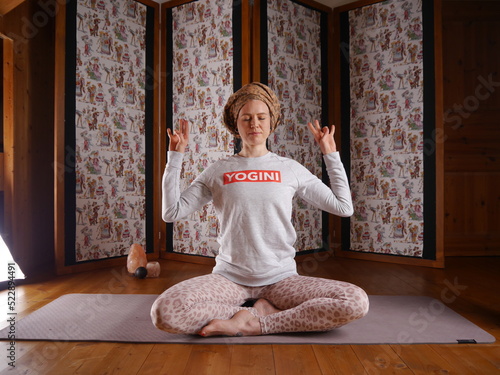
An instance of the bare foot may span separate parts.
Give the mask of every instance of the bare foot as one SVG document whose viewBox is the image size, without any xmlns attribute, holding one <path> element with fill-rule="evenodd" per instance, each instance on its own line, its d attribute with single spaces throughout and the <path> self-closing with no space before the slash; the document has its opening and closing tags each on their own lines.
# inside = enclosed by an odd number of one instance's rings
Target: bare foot
<svg viewBox="0 0 500 375">
<path fill-rule="evenodd" d="M 260 316 L 265 316 L 273 314 L 281 311 L 283 311 L 278 309 L 266 299 L 261 298 L 256 301 L 253 307 L 257 310 Z"/>
<path fill-rule="evenodd" d="M 260 335 L 262 334 L 259 319 L 247 310 L 240 310 L 230 320 L 224 320 L 214 319 L 199 332 L 200 335 L 205 337 L 222 335 L 227 336 L 243 336 Z"/>
</svg>

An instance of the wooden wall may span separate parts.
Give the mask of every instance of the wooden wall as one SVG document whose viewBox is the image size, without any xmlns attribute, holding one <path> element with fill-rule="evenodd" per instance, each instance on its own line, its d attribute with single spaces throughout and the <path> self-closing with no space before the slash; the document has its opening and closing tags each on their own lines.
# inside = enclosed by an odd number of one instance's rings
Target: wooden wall
<svg viewBox="0 0 500 375">
<path fill-rule="evenodd" d="M 41 8 L 37 0 L 26 0 L 0 17 L 0 32 L 13 40 L 14 65 L 13 74 L 13 89 L 14 125 L 12 129 L 10 150 L 5 149 L 6 155 L 11 151 L 12 169 L 6 172 L 10 189 L 9 202 L 11 209 L 9 222 L 5 227 L 7 233 L 6 240 L 25 274 L 30 277 L 53 271 L 54 265 L 53 231 L 54 179 L 53 161 L 54 157 L 53 127 L 54 119 L 54 9 Z"/>
<path fill-rule="evenodd" d="M 500 255 L 500 43 L 500 1 L 448 1 L 444 0 L 443 5 L 443 59 L 444 81 L 445 135 L 443 138 L 445 157 L 445 255 Z"/>
<path fill-rule="evenodd" d="M 446 255 L 500 255 L 500 76 L 498 71 L 500 54 L 500 2 L 462 1 L 443 0 L 444 108 L 450 110 L 445 117 L 445 135 L 436 139 L 445 143 L 445 243 Z M 54 115 L 54 18 L 34 0 L 27 0 L 0 17 L 0 32 L 14 39 L 14 114 L 15 118 L 14 141 L 16 145 L 13 206 L 10 243 L 23 270 L 29 277 L 54 269 L 54 241 L 53 237 L 54 209 L 53 133 Z"/>
</svg>

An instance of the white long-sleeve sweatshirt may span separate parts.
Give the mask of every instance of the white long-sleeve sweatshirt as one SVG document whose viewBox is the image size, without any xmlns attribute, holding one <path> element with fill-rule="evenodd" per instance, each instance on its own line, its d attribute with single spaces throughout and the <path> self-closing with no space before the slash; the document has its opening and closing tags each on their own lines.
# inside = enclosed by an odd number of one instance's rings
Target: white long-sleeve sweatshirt
<svg viewBox="0 0 500 375">
<path fill-rule="evenodd" d="M 168 160 L 163 177 L 162 218 L 167 222 L 183 219 L 212 200 L 221 226 L 218 240 L 220 247 L 213 273 L 220 274 L 237 283 L 249 286 L 260 286 L 275 283 L 289 276 L 297 275 L 294 244 L 296 240 L 296 233 L 291 221 L 292 209 L 292 199 L 295 194 L 316 207 L 333 214 L 344 217 L 351 216 L 354 212 L 347 177 L 338 151 L 324 156 L 331 189 L 301 164 L 291 159 L 279 156 L 270 152 L 262 157 L 248 158 L 235 155 L 219 161 L 205 169 L 185 191 L 180 192 L 180 174 L 184 154 L 172 151 L 168 151 Z"/>
</svg>

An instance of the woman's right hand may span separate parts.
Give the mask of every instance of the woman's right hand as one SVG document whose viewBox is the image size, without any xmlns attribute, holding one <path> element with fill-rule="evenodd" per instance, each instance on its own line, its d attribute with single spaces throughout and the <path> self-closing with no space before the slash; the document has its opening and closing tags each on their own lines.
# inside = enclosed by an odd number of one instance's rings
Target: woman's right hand
<svg viewBox="0 0 500 375">
<path fill-rule="evenodd" d="M 315 119 L 314 124 L 311 122 L 308 123 L 308 126 L 315 140 L 319 145 L 322 153 L 325 155 L 337 151 L 336 143 L 334 139 L 335 129 L 335 125 L 321 127 L 319 121 Z"/>
<path fill-rule="evenodd" d="M 169 151 L 175 151 L 179 152 L 184 153 L 189 140 L 189 125 L 187 120 L 181 119 L 180 118 L 179 123 L 180 129 L 172 132 L 170 128 L 167 129 L 167 133 L 169 138 Z"/>
</svg>

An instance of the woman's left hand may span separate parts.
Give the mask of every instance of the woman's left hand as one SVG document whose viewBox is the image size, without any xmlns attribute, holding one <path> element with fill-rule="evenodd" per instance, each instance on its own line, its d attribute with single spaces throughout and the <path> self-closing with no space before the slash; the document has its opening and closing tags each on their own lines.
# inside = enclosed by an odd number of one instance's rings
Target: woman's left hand
<svg viewBox="0 0 500 375">
<path fill-rule="evenodd" d="M 335 125 L 331 125 L 330 128 L 325 126 L 321 128 L 319 121 L 315 119 L 314 124 L 310 122 L 307 124 L 309 129 L 313 135 L 315 140 L 319 145 L 321 150 L 324 155 L 337 151 L 336 144 L 334 138 L 335 129 Z"/>
<path fill-rule="evenodd" d="M 189 124 L 187 120 L 179 119 L 179 125 L 180 129 L 172 131 L 170 128 L 167 128 L 167 133 L 169 140 L 169 146 L 168 151 L 175 151 L 179 152 L 184 153 L 189 141 Z"/>
</svg>

